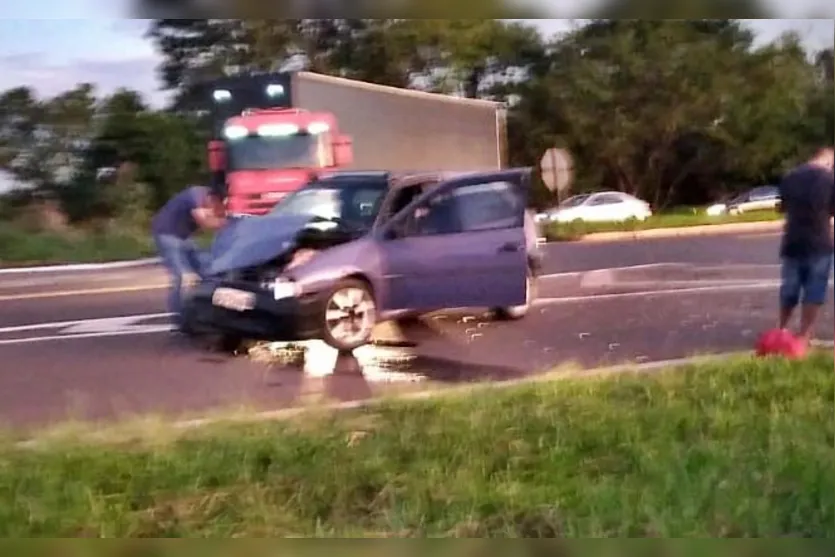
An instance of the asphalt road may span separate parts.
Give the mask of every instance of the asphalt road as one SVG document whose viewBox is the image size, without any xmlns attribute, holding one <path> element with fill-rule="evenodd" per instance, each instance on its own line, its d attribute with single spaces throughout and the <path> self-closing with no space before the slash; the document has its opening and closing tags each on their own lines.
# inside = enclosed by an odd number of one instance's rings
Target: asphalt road
<svg viewBox="0 0 835 557">
<path fill-rule="evenodd" d="M 108 419 L 142 413 L 188 414 L 238 405 L 261 408 L 280 408 L 316 400 L 348 400 L 369 397 L 405 382 L 434 381 L 441 383 L 514 378 L 571 362 L 586 366 L 665 359 L 751 348 L 757 333 L 774 324 L 777 239 L 776 235 L 654 240 L 640 242 L 563 244 L 548 246 L 546 272 L 537 306 L 523 322 L 497 323 L 479 314 L 455 313 L 436 316 L 410 326 L 405 335 L 418 344 L 416 360 L 392 370 L 381 366 L 373 348 L 339 359 L 332 351 L 312 345 L 305 370 L 266 366 L 244 359 L 213 353 L 166 332 L 163 301 L 165 278 L 156 267 L 100 273 L 0 274 L 0 421 L 16 426 L 34 426 L 73 417 L 83 419 Z M 834 319 L 831 302 L 820 322 L 818 338 L 832 341 Z M 100 321 L 126 315 L 129 319 Z"/>
</svg>

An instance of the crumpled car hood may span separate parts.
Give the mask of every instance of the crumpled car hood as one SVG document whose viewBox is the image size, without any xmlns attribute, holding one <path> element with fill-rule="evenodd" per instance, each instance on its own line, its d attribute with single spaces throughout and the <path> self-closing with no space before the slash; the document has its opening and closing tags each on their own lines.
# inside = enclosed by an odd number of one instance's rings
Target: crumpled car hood
<svg viewBox="0 0 835 557">
<path fill-rule="evenodd" d="M 211 248 L 211 262 L 208 274 L 215 276 L 232 271 L 253 267 L 267 262 L 280 256 L 295 247 L 297 236 L 313 219 L 307 215 L 294 215 L 268 216 L 238 218 L 230 221 L 216 236 Z"/>
</svg>

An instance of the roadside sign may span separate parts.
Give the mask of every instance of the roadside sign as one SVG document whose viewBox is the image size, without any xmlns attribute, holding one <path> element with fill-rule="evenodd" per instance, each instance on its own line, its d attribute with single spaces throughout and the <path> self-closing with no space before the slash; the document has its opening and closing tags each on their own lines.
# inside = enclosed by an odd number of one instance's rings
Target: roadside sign
<svg viewBox="0 0 835 557">
<path fill-rule="evenodd" d="M 541 159 L 540 166 L 543 181 L 550 191 L 561 194 L 569 190 L 572 184 L 573 178 L 573 161 L 568 151 L 564 149 L 555 147 L 547 150 Z"/>
</svg>

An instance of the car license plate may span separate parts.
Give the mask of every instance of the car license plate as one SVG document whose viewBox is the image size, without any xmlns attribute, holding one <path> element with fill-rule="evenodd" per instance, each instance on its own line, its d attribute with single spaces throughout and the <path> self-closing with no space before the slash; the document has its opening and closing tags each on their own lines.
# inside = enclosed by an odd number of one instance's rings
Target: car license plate
<svg viewBox="0 0 835 557">
<path fill-rule="evenodd" d="M 250 292 L 228 288 L 217 288 L 214 292 L 212 298 L 213 305 L 227 309 L 240 312 L 252 310 L 255 305 L 255 294 Z"/>
</svg>

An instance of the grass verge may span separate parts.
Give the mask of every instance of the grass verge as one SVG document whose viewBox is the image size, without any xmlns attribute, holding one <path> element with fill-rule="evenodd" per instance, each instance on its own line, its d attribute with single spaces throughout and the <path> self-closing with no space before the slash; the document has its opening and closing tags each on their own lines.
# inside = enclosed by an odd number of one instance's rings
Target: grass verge
<svg viewBox="0 0 835 557">
<path fill-rule="evenodd" d="M 632 220 L 625 222 L 592 223 L 588 222 L 560 223 L 549 223 L 543 227 L 543 232 L 548 241 L 569 241 L 578 240 L 590 234 L 605 232 L 635 232 L 645 230 L 671 228 L 686 228 L 696 226 L 716 225 L 755 222 L 769 222 L 781 219 L 782 215 L 776 212 L 768 211 L 745 213 L 739 215 L 708 216 L 702 212 L 681 212 L 666 214 L 657 214 L 644 221 Z"/>
<path fill-rule="evenodd" d="M 479 389 L 471 395 L 420 401 L 389 401 L 362 411 L 310 414 L 303 419 L 267 423 L 214 425 L 175 436 L 132 441 L 121 446 L 52 439 L 33 450 L 6 443 L 0 450 L 0 533 L 4 537 L 641 537 L 827 537 L 835 535 L 835 454 L 833 448 L 833 358 L 829 351 L 801 363 L 742 359 L 650 374 L 545 382 L 501 389 Z"/>
<path fill-rule="evenodd" d="M 149 231 L 145 230 L 137 231 L 117 228 L 104 232 L 100 232 L 79 228 L 74 228 L 64 232 L 42 231 L 30 231 L 9 223 L 0 223 L 0 268 L 7 267 L 72 263 L 88 263 L 122 261 L 157 256 L 156 250 Z M 197 242 L 205 248 L 211 242 L 211 235 L 202 235 Z"/>
<path fill-rule="evenodd" d="M 76 229 L 65 232 L 40 231 L 32 232 L 4 224 L 0 226 L 0 267 L 48 264 L 77 263 L 128 260 L 156 255 L 150 236 L 126 232 L 110 231 L 106 233 L 97 233 L 85 230 Z"/>
</svg>

